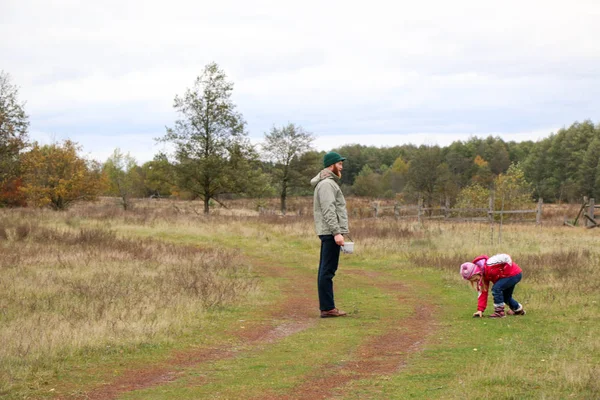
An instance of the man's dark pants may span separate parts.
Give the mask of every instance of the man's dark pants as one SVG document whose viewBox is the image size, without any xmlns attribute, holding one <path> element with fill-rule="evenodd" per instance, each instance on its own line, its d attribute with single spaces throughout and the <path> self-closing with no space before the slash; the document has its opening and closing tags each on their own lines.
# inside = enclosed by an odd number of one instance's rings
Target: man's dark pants
<svg viewBox="0 0 600 400">
<path fill-rule="evenodd" d="M 333 235 L 319 235 L 321 242 L 320 260 L 319 264 L 318 281 L 318 289 L 320 308 L 321 311 L 327 311 L 335 308 L 333 288 L 333 277 L 334 277 L 338 267 L 340 251 L 340 247 L 335 242 Z"/>
</svg>

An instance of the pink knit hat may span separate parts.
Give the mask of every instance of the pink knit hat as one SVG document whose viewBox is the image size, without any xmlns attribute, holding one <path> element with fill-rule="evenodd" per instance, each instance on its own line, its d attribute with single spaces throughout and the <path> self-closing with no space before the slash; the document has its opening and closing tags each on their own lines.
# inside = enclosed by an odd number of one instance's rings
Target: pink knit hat
<svg viewBox="0 0 600 400">
<path fill-rule="evenodd" d="M 460 273 L 465 280 L 469 280 L 472 276 L 476 274 L 480 274 L 482 270 L 480 266 L 470 262 L 464 262 L 460 267 Z"/>
</svg>

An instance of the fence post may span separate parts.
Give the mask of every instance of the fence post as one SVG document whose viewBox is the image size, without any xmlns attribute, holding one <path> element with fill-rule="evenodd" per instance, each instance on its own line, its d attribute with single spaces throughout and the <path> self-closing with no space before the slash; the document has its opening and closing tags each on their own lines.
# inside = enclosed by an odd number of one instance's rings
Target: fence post
<svg viewBox="0 0 600 400">
<path fill-rule="evenodd" d="M 450 200 L 448 196 L 446 196 L 445 201 L 444 215 L 444 219 L 448 219 L 449 217 Z"/>
<path fill-rule="evenodd" d="M 538 201 L 536 216 L 536 224 L 541 224 L 542 218 L 542 213 L 543 199 L 540 197 Z"/>
<path fill-rule="evenodd" d="M 494 243 L 494 213 L 493 215 L 494 207 L 494 193 L 492 190 L 490 193 L 489 203 L 489 207 L 488 216 L 490 224 L 490 244 L 493 245 Z"/>
<path fill-rule="evenodd" d="M 505 193 L 503 193 L 502 196 L 501 208 L 500 215 L 500 220 L 498 236 L 498 244 L 501 244 L 502 237 L 503 217 L 504 207 Z"/>
<path fill-rule="evenodd" d="M 396 220 L 399 219 L 399 203 L 400 202 L 396 201 L 394 207 L 394 213 Z"/>
<path fill-rule="evenodd" d="M 489 218 L 490 223 L 493 223 L 494 219 L 494 213 L 493 215 L 494 207 L 494 192 L 490 192 L 489 203 L 488 220 Z"/>
<path fill-rule="evenodd" d="M 377 218 L 378 218 L 379 207 L 379 203 L 377 202 L 373 202 L 374 213 L 374 217 Z"/>
<path fill-rule="evenodd" d="M 586 227 L 596 226 L 595 225 L 594 213 L 595 205 L 594 198 L 590 198 L 589 200 L 588 215 L 589 219 L 586 222 Z"/>
<path fill-rule="evenodd" d="M 419 225 L 421 223 L 422 215 L 423 198 L 421 197 L 419 197 L 418 202 L 418 214 L 417 212 L 418 221 Z"/>
</svg>

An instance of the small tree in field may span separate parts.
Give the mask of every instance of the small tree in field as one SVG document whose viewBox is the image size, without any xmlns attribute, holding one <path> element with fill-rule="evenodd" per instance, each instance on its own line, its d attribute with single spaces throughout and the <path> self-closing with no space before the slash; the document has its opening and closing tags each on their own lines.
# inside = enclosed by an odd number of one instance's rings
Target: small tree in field
<svg viewBox="0 0 600 400">
<path fill-rule="evenodd" d="M 299 158 L 302 154 L 310 150 L 314 137 L 311 133 L 305 132 L 302 127 L 290 123 L 280 128 L 273 127 L 269 133 L 265 133 L 265 142 L 263 145 L 263 150 L 266 158 L 275 163 L 274 174 L 275 178 L 280 186 L 281 211 L 285 216 L 286 210 L 286 201 L 289 188 L 294 186 L 304 184 L 300 180 L 303 176 L 293 167 L 293 162 Z"/>
<path fill-rule="evenodd" d="M 176 172 L 174 167 L 169 161 L 165 154 L 160 153 L 155 155 L 154 159 L 143 164 L 141 168 L 142 172 L 146 196 L 159 197 L 168 197 L 178 190 L 175 184 L 176 178 Z"/>
<path fill-rule="evenodd" d="M 500 174 L 495 181 L 495 207 L 503 207 L 506 209 L 516 209 L 530 204 L 532 201 L 533 190 L 531 186 L 526 180 L 523 171 L 519 165 L 512 163 L 505 174 Z"/>
<path fill-rule="evenodd" d="M 175 96 L 174 107 L 183 118 L 176 121 L 175 126 L 167 129 L 167 134 L 160 140 L 174 144 L 176 162 L 175 166 L 179 187 L 203 199 L 204 205 L 204 213 L 209 214 L 211 200 L 224 193 L 241 193 L 248 187 L 249 175 L 253 170 L 235 168 L 235 163 L 241 165 L 239 157 L 254 157 L 254 152 L 247 139 L 244 120 L 231 99 L 234 84 L 228 81 L 225 74 L 215 62 L 206 66 L 201 76 L 197 78 L 192 88 L 186 90 L 183 96 Z"/>
<path fill-rule="evenodd" d="M 26 195 L 29 204 L 39 207 L 49 206 L 56 210 L 64 210 L 77 200 L 94 200 L 102 190 L 105 184 L 101 169 L 100 164 L 94 161 L 88 161 L 78 156 L 79 147 L 72 141 L 67 140 L 62 145 L 56 144 L 41 146 L 35 142 L 32 149 L 23 155 L 22 166 L 24 184 L 23 191 Z"/>
<path fill-rule="evenodd" d="M 105 163 L 103 169 L 108 180 L 109 194 L 119 197 L 124 210 L 132 209 L 132 197 L 144 195 L 144 189 L 142 177 L 140 174 L 140 169 L 137 165 L 135 159 L 128 154 L 124 154 L 117 148 Z"/>
<path fill-rule="evenodd" d="M 532 201 L 532 195 L 533 191 L 530 184 L 525 180 L 523 172 L 519 165 L 513 164 L 508 168 L 507 174 L 501 174 L 494 180 L 493 185 L 495 189 L 494 196 L 494 207 L 497 211 L 503 208 L 506 210 L 516 209 L 528 206 Z M 462 189 L 458 195 L 456 208 L 487 208 L 489 205 L 491 190 L 478 184 L 474 184 Z"/>
<path fill-rule="evenodd" d="M 488 188 L 484 187 L 477 183 L 468 186 L 462 189 L 459 193 L 457 197 L 457 202 L 455 207 L 461 209 L 484 208 L 488 208 L 489 206 L 490 191 Z M 474 216 L 478 213 L 474 213 L 468 216 Z"/>
</svg>

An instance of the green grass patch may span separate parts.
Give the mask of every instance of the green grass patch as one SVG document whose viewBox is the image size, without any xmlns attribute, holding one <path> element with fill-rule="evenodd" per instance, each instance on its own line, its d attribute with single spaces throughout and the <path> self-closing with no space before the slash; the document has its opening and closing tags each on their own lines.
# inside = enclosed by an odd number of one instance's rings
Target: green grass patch
<svg viewBox="0 0 600 400">
<path fill-rule="evenodd" d="M 126 394 L 123 399 L 208 398 L 212 397 L 231 398 L 241 398 L 258 397 L 266 391 L 278 395 L 283 395 L 322 369 L 331 368 L 353 360 L 357 355 L 352 351 L 362 342 L 385 331 L 391 321 L 383 316 L 382 310 L 397 317 L 391 322 L 398 322 L 411 310 L 410 306 L 396 302 L 393 293 L 384 292 L 369 285 L 364 280 L 341 275 L 336 279 L 338 286 L 352 288 L 338 291 L 338 303 L 352 305 L 351 317 L 336 319 L 318 319 L 314 326 L 272 344 L 264 344 L 237 357 L 212 363 L 208 367 L 204 365 L 198 370 L 192 368 L 186 372 L 186 377 L 164 387 L 159 391 L 150 389 Z M 194 387 L 194 376 L 201 376 L 204 383 L 201 387 Z"/>
</svg>

